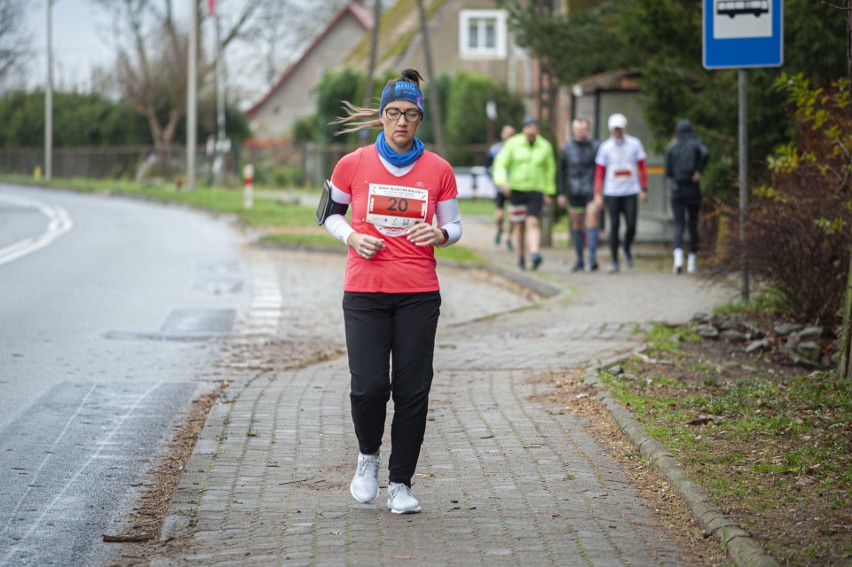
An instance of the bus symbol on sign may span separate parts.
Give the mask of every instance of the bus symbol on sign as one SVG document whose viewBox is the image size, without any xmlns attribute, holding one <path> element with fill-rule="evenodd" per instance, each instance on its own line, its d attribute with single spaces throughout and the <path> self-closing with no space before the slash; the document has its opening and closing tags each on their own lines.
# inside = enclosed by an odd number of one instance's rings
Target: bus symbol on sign
<svg viewBox="0 0 852 567">
<path fill-rule="evenodd" d="M 758 17 L 762 14 L 769 14 L 769 4 L 768 0 L 718 0 L 716 11 L 718 15 L 726 15 L 733 18 L 739 15 L 748 14 Z"/>
<path fill-rule="evenodd" d="M 779 66 L 783 64 L 783 0 L 703 0 L 703 65 L 708 69 L 763 67 Z"/>
<path fill-rule="evenodd" d="M 713 36 L 718 39 L 769 37 L 773 36 L 773 8 L 768 0 L 712 0 Z"/>
</svg>

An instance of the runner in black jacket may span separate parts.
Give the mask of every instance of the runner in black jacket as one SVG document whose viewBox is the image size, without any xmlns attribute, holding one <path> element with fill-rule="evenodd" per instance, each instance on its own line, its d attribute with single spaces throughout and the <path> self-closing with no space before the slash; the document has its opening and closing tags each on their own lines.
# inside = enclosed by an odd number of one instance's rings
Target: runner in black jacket
<svg viewBox="0 0 852 567">
<path fill-rule="evenodd" d="M 708 149 L 696 134 L 690 120 L 682 119 L 676 124 L 676 140 L 668 146 L 665 152 L 665 174 L 671 183 L 671 204 L 674 215 L 674 236 L 673 241 L 674 273 L 681 273 L 683 269 L 683 238 L 684 226 L 688 221 L 689 235 L 689 252 L 687 262 L 687 273 L 694 273 L 696 269 L 697 253 L 699 248 L 698 219 L 701 203 L 700 179 L 709 157 Z"/>
<path fill-rule="evenodd" d="M 557 170 L 558 204 L 569 211 L 571 234 L 571 239 L 575 247 L 577 258 L 573 271 L 581 271 L 585 268 L 584 257 L 584 241 L 588 243 L 589 271 L 598 270 L 596 255 L 598 240 L 598 211 L 594 204 L 594 187 L 595 159 L 600 143 L 590 137 L 590 124 L 586 118 L 577 118 L 571 123 L 572 138 L 564 144 L 559 155 Z"/>
</svg>

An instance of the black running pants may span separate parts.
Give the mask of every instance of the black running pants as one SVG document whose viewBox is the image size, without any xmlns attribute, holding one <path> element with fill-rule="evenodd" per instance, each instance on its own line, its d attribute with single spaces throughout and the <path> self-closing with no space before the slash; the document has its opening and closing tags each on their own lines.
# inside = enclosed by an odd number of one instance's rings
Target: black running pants
<svg viewBox="0 0 852 567">
<path fill-rule="evenodd" d="M 699 244 L 698 221 L 701 204 L 700 200 L 691 200 L 676 198 L 671 198 L 671 203 L 674 219 L 674 226 L 673 247 L 683 249 L 683 235 L 685 226 L 688 226 L 689 238 L 689 252 L 694 254 L 698 252 L 699 248 Z"/>
<path fill-rule="evenodd" d="M 619 234 L 620 226 L 620 217 L 623 215 L 625 219 L 626 228 L 624 240 L 624 250 L 626 254 L 630 254 L 632 244 L 635 238 L 638 207 L 638 195 L 630 195 L 628 196 L 609 196 L 605 197 L 605 202 L 610 218 L 610 227 L 609 238 L 610 250 L 613 262 L 618 263 Z"/>
<path fill-rule="evenodd" d="M 410 485 L 417 464 L 425 432 L 429 396 L 433 375 L 433 354 L 441 301 L 440 292 L 401 294 L 344 292 L 343 304 L 346 339 L 351 379 L 350 397 L 352 417 L 361 454 L 375 454 L 381 446 L 388 399 L 393 398 L 394 410 L 391 428 L 391 452 L 389 460 L 389 481 Z"/>
</svg>

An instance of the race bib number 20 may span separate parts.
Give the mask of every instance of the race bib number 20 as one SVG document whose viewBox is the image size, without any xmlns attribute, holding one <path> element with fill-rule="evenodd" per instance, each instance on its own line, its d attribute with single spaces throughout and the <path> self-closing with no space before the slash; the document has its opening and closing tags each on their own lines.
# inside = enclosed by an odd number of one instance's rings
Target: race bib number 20
<svg viewBox="0 0 852 567">
<path fill-rule="evenodd" d="M 408 187 L 376 184 L 370 184 L 367 214 L 366 220 L 380 229 L 399 229 L 403 232 L 418 222 L 425 222 L 428 204 L 428 190 Z"/>
</svg>

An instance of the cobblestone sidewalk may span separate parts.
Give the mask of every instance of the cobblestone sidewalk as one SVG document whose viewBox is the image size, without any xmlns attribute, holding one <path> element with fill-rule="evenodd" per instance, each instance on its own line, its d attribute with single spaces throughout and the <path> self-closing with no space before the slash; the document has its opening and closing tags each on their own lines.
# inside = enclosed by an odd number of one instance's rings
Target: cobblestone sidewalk
<svg viewBox="0 0 852 567">
<path fill-rule="evenodd" d="M 533 402 L 537 375 L 576 367 L 636 347 L 650 321 L 684 322 L 694 313 L 732 299 L 730 291 L 706 286 L 697 279 L 638 268 L 617 274 L 570 274 L 569 250 L 547 250 L 542 271 L 527 275 L 555 292 L 554 297 L 532 304 L 510 291 L 497 280 L 446 267 L 440 269 L 444 301 L 435 359 L 436 371 L 425 443 L 412 490 L 423 506 L 423 513 L 398 517 L 385 509 L 387 466 L 380 473 L 381 494 L 374 505 L 357 504 L 347 490 L 358 452 L 349 415 L 347 363 L 344 358 L 289 372 L 269 372 L 234 382 L 210 415 L 173 500 L 162 537 L 190 536 L 181 556 L 157 561 L 154 565 L 521 565 L 690 565 L 690 560 L 655 524 L 650 511 L 618 467 L 584 430 L 582 419 Z M 282 251 L 254 252 L 259 274 L 274 266 L 282 300 L 278 337 L 318 335 L 342 344 L 340 305 L 343 256 Z M 480 250 L 497 269 L 511 269 L 514 257 L 491 243 L 487 224 L 465 223 L 465 244 Z M 304 322 L 309 308 L 313 323 Z"/>
</svg>

